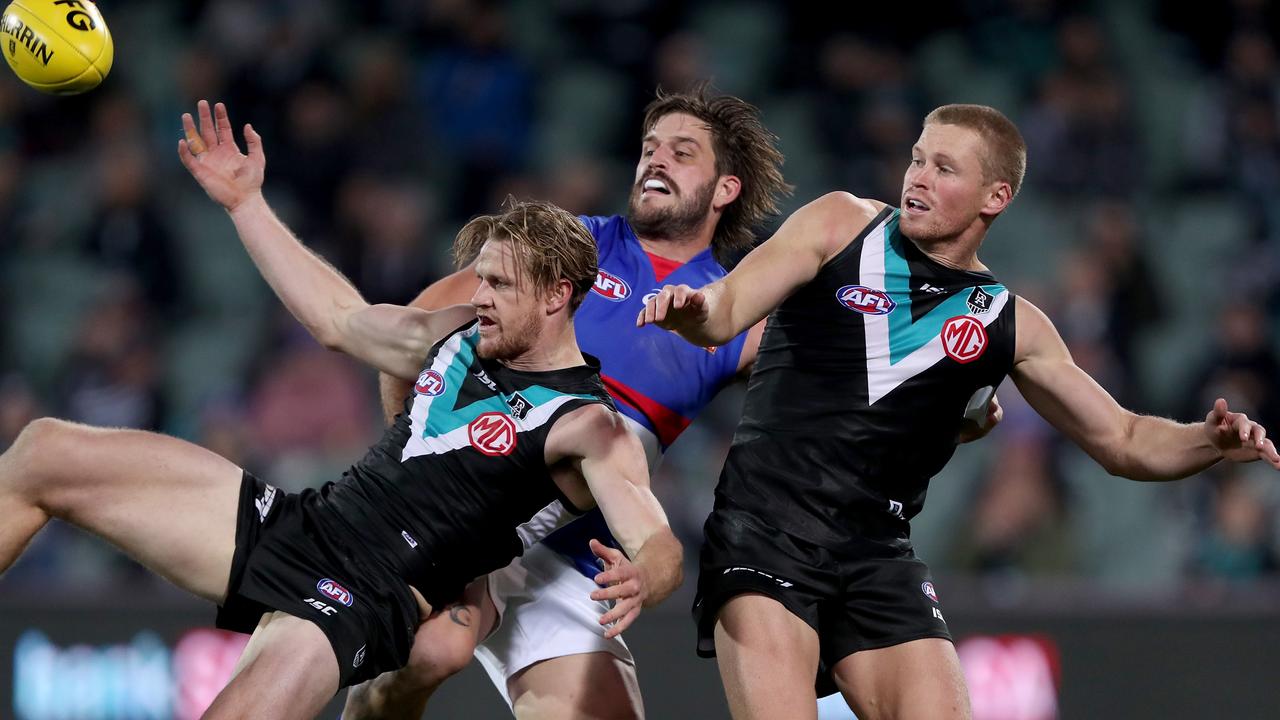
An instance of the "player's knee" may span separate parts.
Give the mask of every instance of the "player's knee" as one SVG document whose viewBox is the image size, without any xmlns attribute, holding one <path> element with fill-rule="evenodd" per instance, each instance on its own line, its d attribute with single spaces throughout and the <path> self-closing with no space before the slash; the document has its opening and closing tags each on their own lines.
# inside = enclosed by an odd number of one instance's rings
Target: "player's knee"
<svg viewBox="0 0 1280 720">
<path fill-rule="evenodd" d="M 471 661 L 475 647 L 468 634 L 462 633 L 440 633 L 434 636 L 430 635 L 419 638 L 411 654 L 409 664 L 401 672 L 408 683 L 420 688 L 434 688 L 451 676 L 463 670 Z"/>
<path fill-rule="evenodd" d="M 42 465 L 46 460 L 59 457 L 64 437 L 75 424 L 53 418 L 45 417 L 34 420 L 27 424 L 4 455 L 8 467 L 4 475 L 5 482 L 22 487 L 29 487 L 37 485 L 42 481 Z"/>
<path fill-rule="evenodd" d="M 8 489 L 53 516 L 62 516 L 67 509 L 51 499 L 68 494 L 59 492 L 59 485 L 72 478 L 65 472 L 59 472 L 60 467 L 65 469 L 78 452 L 83 451 L 86 426 L 63 420 L 47 417 L 33 420 L 20 433 L 4 456 L 4 466 L 0 476 Z"/>
<path fill-rule="evenodd" d="M 467 667 L 473 656 L 475 645 L 470 636 L 462 633 L 452 633 L 445 637 L 436 646 L 433 653 L 434 659 L 433 666 L 435 675 L 441 680 L 458 673 Z"/>
</svg>

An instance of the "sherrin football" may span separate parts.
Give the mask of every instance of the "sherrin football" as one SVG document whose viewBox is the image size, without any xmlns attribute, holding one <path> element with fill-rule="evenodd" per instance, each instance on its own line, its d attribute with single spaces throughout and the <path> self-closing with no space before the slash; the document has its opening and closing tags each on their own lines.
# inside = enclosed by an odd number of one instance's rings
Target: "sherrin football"
<svg viewBox="0 0 1280 720">
<path fill-rule="evenodd" d="M 35 89 L 52 94 L 77 94 L 92 89 L 101 83 L 112 66 L 114 51 L 111 35 L 97 7 L 88 0 L 15 0 L 7 6 L 0 22 L 0 40 L 5 59 L 18 77 Z"/>
</svg>

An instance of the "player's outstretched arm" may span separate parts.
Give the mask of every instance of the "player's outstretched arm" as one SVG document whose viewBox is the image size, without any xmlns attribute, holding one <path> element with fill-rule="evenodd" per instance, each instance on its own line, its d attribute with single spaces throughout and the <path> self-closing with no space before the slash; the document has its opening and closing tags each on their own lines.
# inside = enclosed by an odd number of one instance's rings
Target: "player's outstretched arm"
<svg viewBox="0 0 1280 720">
<path fill-rule="evenodd" d="M 446 308 L 450 306 L 467 304 L 479 285 L 479 280 L 471 265 L 428 285 L 408 306 L 430 311 Z M 413 380 L 381 372 L 379 378 L 380 399 L 386 421 L 390 423 L 398 413 L 402 411 L 405 397 L 411 392 Z"/>
<path fill-rule="evenodd" d="M 578 409 L 558 421 L 547 439 L 548 462 L 563 459 L 576 465 L 614 536 L 631 559 L 628 564 L 616 550 L 593 541 L 592 548 L 606 563 L 606 569 L 594 579 L 605 587 L 592 593 L 592 599 L 614 601 L 614 607 L 599 620 L 604 625 L 613 624 L 606 633 L 607 638 L 618 635 L 633 621 L 643 607 L 650 607 L 668 597 L 682 583 L 682 546 L 671 530 L 664 512 L 649 486 L 648 464 L 642 445 L 617 413 L 598 404 Z"/>
<path fill-rule="evenodd" d="M 1280 470 L 1280 457 L 1263 427 L 1243 414 L 1230 412 L 1225 400 L 1218 399 L 1203 423 L 1182 424 L 1163 418 L 1137 415 L 1121 407 L 1107 392 L 1073 362 L 1063 340 L 1047 317 L 1032 304 L 1018 297 L 1015 362 L 1012 377 L 1029 404 L 1050 423 L 1070 437 L 1111 474 L 1136 480 L 1155 481 L 1174 480 L 1194 474 L 1223 459 L 1242 463 L 1262 459 Z"/>
<path fill-rule="evenodd" d="M 652 324 L 676 332 L 691 342 L 703 346 L 721 346 L 760 321 L 796 289 L 813 278 L 824 264 L 850 242 L 885 205 L 874 201 L 861 199 L 844 192 L 834 192 L 816 199 L 793 213 L 772 237 L 752 251 L 724 278 L 698 289 L 685 285 L 666 286 L 648 302 L 637 318 L 637 326 Z"/>
<path fill-rule="evenodd" d="M 201 100 L 197 107 L 198 124 L 189 113 L 182 116 L 185 138 L 179 141 L 178 150 L 182 163 L 211 198 L 227 210 L 247 251 L 268 283 L 292 313 L 319 342 L 332 349 L 343 351 L 385 372 L 413 379 L 430 345 L 444 333 L 465 322 L 464 311 L 456 308 L 438 316 L 418 309 L 387 305 L 370 306 L 338 271 L 303 245 L 274 214 L 261 192 L 266 165 L 261 139 L 249 124 L 244 127 L 247 155 L 237 147 L 225 105 L 217 103 L 212 112 L 208 102 Z"/>
</svg>

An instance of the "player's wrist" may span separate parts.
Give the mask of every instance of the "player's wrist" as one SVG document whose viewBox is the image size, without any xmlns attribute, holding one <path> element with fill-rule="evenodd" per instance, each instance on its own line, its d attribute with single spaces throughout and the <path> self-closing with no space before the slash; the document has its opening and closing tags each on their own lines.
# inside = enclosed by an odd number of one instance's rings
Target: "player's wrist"
<svg viewBox="0 0 1280 720">
<path fill-rule="evenodd" d="M 242 195 L 225 206 L 228 213 L 232 216 L 233 220 L 266 210 L 268 206 L 260 188 Z"/>
</svg>

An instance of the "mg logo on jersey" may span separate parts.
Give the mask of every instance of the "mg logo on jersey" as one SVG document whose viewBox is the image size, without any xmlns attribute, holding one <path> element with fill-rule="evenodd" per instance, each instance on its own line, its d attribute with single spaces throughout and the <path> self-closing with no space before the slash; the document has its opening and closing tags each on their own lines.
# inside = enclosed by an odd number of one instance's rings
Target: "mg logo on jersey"
<svg viewBox="0 0 1280 720">
<path fill-rule="evenodd" d="M 986 349 L 988 338 L 985 328 L 980 321 L 970 316 L 965 315 L 951 318 L 944 323 L 941 333 L 943 347 L 947 355 L 959 363 L 969 363 L 979 358 Z"/>
<path fill-rule="evenodd" d="M 327 597 L 336 602 L 349 607 L 353 604 L 354 598 L 351 592 L 335 581 L 328 578 L 319 581 L 316 586 L 317 590 Z"/>
<path fill-rule="evenodd" d="M 426 370 L 420 374 L 416 381 L 414 389 L 417 394 L 428 396 L 438 396 L 445 390 L 445 383 L 443 378 L 440 373 L 434 370 Z"/>
<path fill-rule="evenodd" d="M 496 412 L 486 412 L 474 419 L 468 426 L 468 436 L 471 445 L 483 454 L 490 456 L 507 456 L 515 449 L 517 441 L 517 428 L 512 418 L 504 413 Z"/>
<path fill-rule="evenodd" d="M 592 291 L 610 301 L 619 302 L 630 296 L 631 290 L 626 282 L 621 278 L 602 269 L 598 269 L 597 276 L 593 286 Z"/>
<path fill-rule="evenodd" d="M 847 285 L 840 288 L 836 294 L 836 299 L 845 307 L 865 315 L 886 315 L 893 311 L 897 303 L 884 291 L 859 285 Z"/>
</svg>

